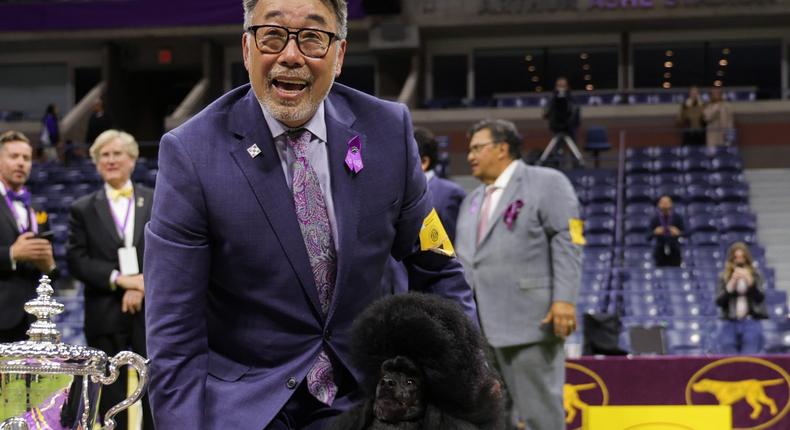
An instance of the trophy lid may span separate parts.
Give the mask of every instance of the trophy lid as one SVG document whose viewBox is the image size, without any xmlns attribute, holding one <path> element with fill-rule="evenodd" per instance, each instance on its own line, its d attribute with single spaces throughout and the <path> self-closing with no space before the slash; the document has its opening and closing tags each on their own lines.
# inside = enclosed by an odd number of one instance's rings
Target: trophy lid
<svg viewBox="0 0 790 430">
<path fill-rule="evenodd" d="M 24 305 L 25 311 L 37 318 L 28 331 L 29 340 L 12 343 L 0 344 L 0 373 L 66 374 L 79 375 L 99 375 L 104 374 L 108 359 L 105 352 L 85 346 L 61 343 L 59 330 L 51 318 L 63 311 L 64 306 L 51 298 L 54 292 L 49 277 L 45 275 L 40 279 L 36 297 Z"/>
</svg>

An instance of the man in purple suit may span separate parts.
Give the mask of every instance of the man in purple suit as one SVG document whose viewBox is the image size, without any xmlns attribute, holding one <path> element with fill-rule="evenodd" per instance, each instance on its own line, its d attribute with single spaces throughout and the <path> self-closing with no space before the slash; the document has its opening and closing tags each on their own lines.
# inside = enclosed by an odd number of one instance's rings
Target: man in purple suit
<svg viewBox="0 0 790 430">
<path fill-rule="evenodd" d="M 407 263 L 412 288 L 456 299 L 473 320 L 477 311 L 458 262 L 420 232 L 431 207 L 406 108 L 333 83 L 342 66 L 346 44 L 346 2 L 342 0 L 245 0 L 245 31 L 242 38 L 244 60 L 251 83 L 226 94 L 182 126 L 162 137 L 153 212 L 145 234 L 146 322 L 151 382 L 149 393 L 157 429 L 228 429 L 241 430 L 319 429 L 331 417 L 362 399 L 357 386 L 362 376 L 349 359 L 351 322 L 367 305 L 388 293 L 380 281 L 389 255 Z"/>
</svg>

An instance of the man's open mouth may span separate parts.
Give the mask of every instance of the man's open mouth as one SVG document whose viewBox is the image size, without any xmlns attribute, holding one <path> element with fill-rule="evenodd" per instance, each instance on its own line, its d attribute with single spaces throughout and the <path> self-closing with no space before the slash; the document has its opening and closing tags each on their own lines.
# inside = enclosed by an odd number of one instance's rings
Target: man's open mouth
<svg viewBox="0 0 790 430">
<path fill-rule="evenodd" d="M 273 79 L 271 84 L 281 91 L 290 92 L 299 92 L 303 90 L 307 87 L 307 82 L 303 80 L 295 79 L 279 79 Z"/>
</svg>

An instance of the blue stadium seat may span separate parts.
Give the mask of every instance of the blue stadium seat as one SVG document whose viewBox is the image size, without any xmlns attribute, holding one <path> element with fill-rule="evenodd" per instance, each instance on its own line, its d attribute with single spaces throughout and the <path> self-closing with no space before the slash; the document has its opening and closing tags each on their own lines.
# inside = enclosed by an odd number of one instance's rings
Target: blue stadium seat
<svg viewBox="0 0 790 430">
<path fill-rule="evenodd" d="M 640 173 L 652 173 L 652 161 L 647 159 L 632 159 L 625 162 L 625 170 L 627 174 Z"/>
<path fill-rule="evenodd" d="M 583 216 L 586 218 L 597 215 L 604 215 L 612 217 L 616 214 L 616 205 L 611 203 L 593 203 L 586 205 L 583 209 Z"/>
<path fill-rule="evenodd" d="M 685 187 L 675 184 L 666 184 L 657 186 L 654 190 L 654 194 L 656 198 L 666 195 L 670 196 L 675 203 L 679 203 L 685 201 L 686 193 Z"/>
<path fill-rule="evenodd" d="M 636 185 L 648 186 L 653 184 L 653 175 L 646 173 L 633 173 L 635 174 L 630 174 L 625 177 L 625 183 L 628 187 Z"/>
<path fill-rule="evenodd" d="M 682 161 L 681 166 L 682 171 L 687 172 L 705 172 L 709 171 L 711 166 L 711 162 L 706 158 L 689 158 Z"/>
<path fill-rule="evenodd" d="M 750 213 L 750 208 L 748 203 L 738 202 L 720 202 L 716 208 L 719 213 L 723 215 L 741 213 Z"/>
<path fill-rule="evenodd" d="M 717 211 L 717 207 L 709 202 L 701 202 L 697 201 L 690 203 L 686 206 L 687 214 L 690 217 L 697 215 L 704 215 L 702 214 L 710 215 L 714 215 Z"/>
<path fill-rule="evenodd" d="M 652 176 L 652 183 L 654 186 L 667 185 L 684 185 L 684 180 L 683 175 L 679 173 L 670 172 L 668 173 L 658 173 Z"/>
<path fill-rule="evenodd" d="M 721 221 L 722 230 L 727 231 L 737 231 L 754 232 L 757 228 L 755 215 L 750 213 L 732 213 L 728 214 L 723 214 Z"/>
<path fill-rule="evenodd" d="M 732 186 L 738 184 L 747 184 L 745 177 L 742 172 L 728 171 L 718 172 L 711 173 L 708 177 L 708 183 L 715 186 Z"/>
<path fill-rule="evenodd" d="M 699 214 L 692 216 L 688 217 L 687 225 L 686 229 L 686 233 L 694 233 L 704 231 L 714 232 L 718 231 L 717 220 L 719 219 L 715 216 L 710 214 Z"/>
<path fill-rule="evenodd" d="M 611 247 L 613 243 L 613 236 L 610 234 L 591 234 L 586 236 L 586 246 L 591 247 Z"/>
<path fill-rule="evenodd" d="M 711 170 L 722 172 L 722 171 L 739 172 L 743 171 L 743 164 L 739 156 L 728 154 L 724 154 L 714 157 L 711 161 Z"/>
<path fill-rule="evenodd" d="M 617 196 L 617 189 L 610 187 L 596 187 L 588 190 L 588 201 L 594 203 L 615 203 Z"/>
<path fill-rule="evenodd" d="M 687 186 L 686 191 L 686 202 L 713 202 L 715 198 L 715 194 L 713 190 L 708 186 L 699 184 L 692 184 Z"/>
<path fill-rule="evenodd" d="M 715 232 L 711 232 L 702 231 L 691 234 L 691 243 L 696 246 L 711 246 L 716 245 L 717 247 L 720 242 L 720 238 L 719 234 Z"/>
<path fill-rule="evenodd" d="M 650 243 L 648 236 L 644 233 L 627 233 L 624 240 L 626 247 L 645 246 L 649 245 Z"/>
<path fill-rule="evenodd" d="M 625 219 L 624 224 L 624 231 L 627 233 L 639 233 L 644 235 L 648 235 L 651 225 L 651 219 L 647 217 L 643 216 L 637 217 L 630 217 Z"/>
<path fill-rule="evenodd" d="M 684 169 L 683 162 L 673 159 L 658 159 L 653 162 L 652 171 L 656 173 L 668 173 L 679 172 Z"/>
<path fill-rule="evenodd" d="M 639 203 L 652 203 L 655 199 L 652 187 L 648 186 L 640 186 L 637 185 L 626 188 L 625 193 L 625 199 L 628 204 Z"/>
<path fill-rule="evenodd" d="M 667 348 L 670 354 L 683 355 L 704 355 L 708 350 L 708 346 L 705 340 L 707 333 L 699 330 L 672 330 L 670 329 L 665 331 L 667 342 Z"/>
<path fill-rule="evenodd" d="M 656 207 L 651 203 L 641 202 L 637 202 L 626 205 L 625 212 L 626 218 L 637 217 L 652 217 L 656 212 Z"/>
<path fill-rule="evenodd" d="M 613 234 L 615 227 L 615 221 L 612 217 L 608 216 L 595 216 L 589 218 L 585 220 L 584 224 L 584 228 L 585 234 L 589 233 L 591 234 L 606 233 Z"/>
<path fill-rule="evenodd" d="M 742 187 L 717 187 L 714 191 L 714 195 L 718 201 L 723 202 L 748 203 L 749 192 L 748 188 Z"/>
</svg>

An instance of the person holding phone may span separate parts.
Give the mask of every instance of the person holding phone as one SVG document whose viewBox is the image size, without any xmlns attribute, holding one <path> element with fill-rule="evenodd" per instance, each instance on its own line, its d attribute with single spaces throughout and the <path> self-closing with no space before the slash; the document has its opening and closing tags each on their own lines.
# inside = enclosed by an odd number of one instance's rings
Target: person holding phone
<svg viewBox="0 0 790 430">
<path fill-rule="evenodd" d="M 51 242 L 36 236 L 41 231 L 48 231 L 45 213 L 35 211 L 31 204 L 31 196 L 25 185 L 32 169 L 32 158 L 33 150 L 28 138 L 20 132 L 8 131 L 0 134 L 0 193 L 3 197 L 0 209 L 0 342 L 13 342 L 27 339 L 26 332 L 31 321 L 24 312 L 24 303 L 34 297 L 38 278 L 43 273 L 52 273 L 56 269 Z"/>
<path fill-rule="evenodd" d="M 69 267 L 74 277 L 85 284 L 85 332 L 88 345 L 106 352 L 111 356 L 128 349 L 145 356 L 145 333 L 143 309 L 145 293 L 143 269 L 144 227 L 150 218 L 154 190 L 138 184 L 132 184 L 131 176 L 140 151 L 135 139 L 127 133 L 116 130 L 107 130 L 98 136 L 90 149 L 90 154 L 104 183 L 102 188 L 74 202 L 70 210 L 67 255 Z M 126 396 L 126 378 L 120 378 L 120 382 L 106 387 L 101 399 L 99 408 L 102 418 L 110 407 L 121 402 Z M 153 429 L 147 395 L 143 400 L 143 429 Z M 124 412 L 118 420 L 118 429 L 128 428 Z"/>
</svg>

